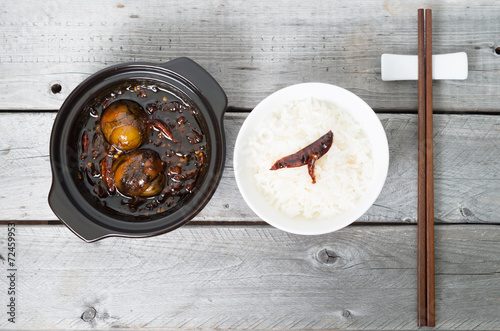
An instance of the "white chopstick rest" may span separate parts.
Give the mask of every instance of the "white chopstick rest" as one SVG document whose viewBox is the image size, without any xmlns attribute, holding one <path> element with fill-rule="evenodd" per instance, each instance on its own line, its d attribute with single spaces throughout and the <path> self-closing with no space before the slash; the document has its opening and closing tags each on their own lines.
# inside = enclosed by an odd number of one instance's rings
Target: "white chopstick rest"
<svg viewBox="0 0 500 331">
<path fill-rule="evenodd" d="M 383 81 L 416 80 L 418 80 L 418 55 L 412 55 L 382 54 L 381 59 L 381 76 Z M 457 53 L 453 53 L 437 55 L 432 55 L 432 76 L 433 80 L 463 80 L 467 78 L 468 74 L 468 60 L 466 52 L 459 52 Z"/>
</svg>

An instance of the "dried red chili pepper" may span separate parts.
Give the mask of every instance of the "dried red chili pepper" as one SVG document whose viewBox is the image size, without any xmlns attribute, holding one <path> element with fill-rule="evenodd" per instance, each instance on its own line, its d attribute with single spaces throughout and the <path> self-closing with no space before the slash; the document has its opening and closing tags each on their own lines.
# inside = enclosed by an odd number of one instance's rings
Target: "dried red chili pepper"
<svg viewBox="0 0 500 331">
<path fill-rule="evenodd" d="M 149 122 L 150 126 L 162 133 L 163 136 L 175 143 L 179 143 L 173 137 L 173 135 L 171 131 L 166 124 L 161 121 L 157 119 L 151 119 L 147 122 Z"/>
<path fill-rule="evenodd" d="M 114 193 L 115 189 L 115 184 L 113 179 L 112 170 L 112 158 L 107 156 L 104 156 L 100 162 L 101 174 L 102 180 L 110 193 Z"/>
<path fill-rule="evenodd" d="M 275 164 L 269 170 L 277 170 L 283 168 L 288 168 L 299 167 L 305 165 L 308 167 L 308 172 L 312 179 L 312 184 L 316 183 L 314 171 L 315 162 L 325 154 L 328 152 L 333 142 L 333 135 L 332 131 L 330 131 L 324 135 L 314 142 L 304 148 L 293 154 L 287 156 L 275 162 Z"/>
<path fill-rule="evenodd" d="M 82 139 L 82 159 L 87 156 L 89 141 L 89 139 L 87 131 L 86 130 L 83 132 Z"/>
</svg>

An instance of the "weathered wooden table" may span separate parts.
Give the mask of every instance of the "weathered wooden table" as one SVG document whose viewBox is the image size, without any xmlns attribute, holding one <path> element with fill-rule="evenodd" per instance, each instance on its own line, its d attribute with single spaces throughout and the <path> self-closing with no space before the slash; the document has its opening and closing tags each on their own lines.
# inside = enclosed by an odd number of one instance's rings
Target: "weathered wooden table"
<svg viewBox="0 0 500 331">
<path fill-rule="evenodd" d="M 417 82 L 381 82 L 380 55 L 384 53 L 416 54 L 418 4 L 395 0 L 333 1 L 156 1 L 61 1 L 6 2 L 0 9 L 0 211 L 0 328 L 110 329 L 129 328 L 208 329 L 417 329 L 416 290 Z M 226 90 L 230 106 L 225 117 L 228 151 L 224 177 L 211 203 L 192 221 L 174 232 L 147 239 L 107 239 L 91 244 L 84 243 L 59 222 L 48 206 L 47 196 L 51 180 L 48 151 L 50 131 L 59 106 L 74 87 L 91 74 L 110 65 L 130 61 L 165 62 L 180 56 L 189 56 L 209 71 Z M 438 329 L 500 329 L 500 19 L 500 6 L 493 0 L 462 2 L 426 1 L 427 7 L 433 9 L 434 53 L 465 51 L 469 57 L 469 78 L 465 81 L 440 81 L 434 83 L 435 128 L 436 313 Z M 388 179 L 378 201 L 355 224 L 332 234 L 310 237 L 288 234 L 265 224 L 246 206 L 237 189 L 232 166 L 232 151 L 239 128 L 250 110 L 267 95 L 287 85 L 313 81 L 332 83 L 353 91 L 377 111 L 388 136 L 391 160 Z M 15 278 L 11 274 L 9 248 L 9 222 L 15 222 Z"/>
</svg>

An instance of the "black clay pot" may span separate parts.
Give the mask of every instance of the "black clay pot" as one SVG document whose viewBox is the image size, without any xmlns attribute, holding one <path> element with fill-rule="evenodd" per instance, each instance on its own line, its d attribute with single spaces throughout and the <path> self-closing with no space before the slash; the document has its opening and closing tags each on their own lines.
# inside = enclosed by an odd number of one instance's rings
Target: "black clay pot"
<svg viewBox="0 0 500 331">
<path fill-rule="evenodd" d="M 130 63 L 113 66 L 94 74 L 79 85 L 68 97 L 62 106 L 55 120 L 51 135 L 50 146 L 50 157 L 53 180 L 49 196 L 49 203 L 56 216 L 84 241 L 90 242 L 111 236 L 136 237 L 144 237 L 156 235 L 173 230 L 193 218 L 209 201 L 217 187 L 222 175 L 225 159 L 225 141 L 223 125 L 223 117 L 227 104 L 227 97 L 217 82 L 200 66 L 188 58 L 179 58 L 164 64 Z M 197 106 L 205 121 L 207 139 L 210 139 L 210 148 L 207 152 L 208 163 L 205 167 L 203 177 L 197 184 L 197 188 L 187 202 L 175 208 L 148 216 L 143 216 L 137 221 L 131 221 L 130 216 L 107 210 L 89 199 L 78 178 L 78 132 L 83 108 L 101 93 L 127 81 L 141 81 L 171 89 Z"/>
</svg>

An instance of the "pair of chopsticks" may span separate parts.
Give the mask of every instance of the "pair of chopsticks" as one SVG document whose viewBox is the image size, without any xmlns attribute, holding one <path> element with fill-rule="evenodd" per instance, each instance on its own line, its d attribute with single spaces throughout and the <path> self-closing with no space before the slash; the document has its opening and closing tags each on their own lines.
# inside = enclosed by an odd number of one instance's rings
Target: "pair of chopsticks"
<svg viewBox="0 0 500 331">
<path fill-rule="evenodd" d="M 434 224 L 433 183 L 433 140 L 432 63 L 432 18 L 431 9 L 425 9 L 425 28 L 424 24 L 424 9 L 418 9 L 418 16 L 418 216 L 418 233 L 417 237 L 418 243 L 418 288 L 418 326 L 435 326 L 435 289 L 434 266 Z"/>
</svg>

